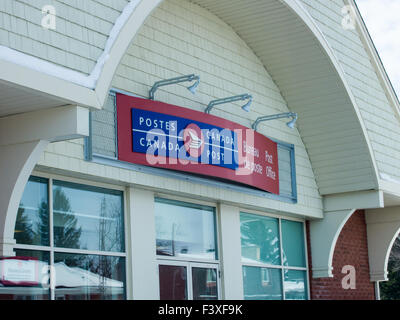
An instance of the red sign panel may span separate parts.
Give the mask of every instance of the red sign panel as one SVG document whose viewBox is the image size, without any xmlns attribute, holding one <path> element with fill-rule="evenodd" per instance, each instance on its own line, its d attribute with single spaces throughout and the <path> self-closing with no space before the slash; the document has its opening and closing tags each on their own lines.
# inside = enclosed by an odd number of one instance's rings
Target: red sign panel
<svg viewBox="0 0 400 320">
<path fill-rule="evenodd" d="M 223 179 L 251 186 L 275 194 L 279 194 L 279 185 L 277 144 L 271 140 L 253 130 L 222 118 L 196 111 L 160 102 L 117 94 L 118 140 L 118 160 L 143 165 L 187 172 Z"/>
</svg>

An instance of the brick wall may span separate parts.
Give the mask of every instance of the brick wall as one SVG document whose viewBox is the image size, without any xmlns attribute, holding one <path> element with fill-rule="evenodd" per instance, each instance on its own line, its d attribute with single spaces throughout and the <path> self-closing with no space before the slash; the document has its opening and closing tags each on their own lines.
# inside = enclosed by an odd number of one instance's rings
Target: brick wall
<svg viewBox="0 0 400 320">
<path fill-rule="evenodd" d="M 370 282 L 369 271 L 366 225 L 364 211 L 356 211 L 347 222 L 339 236 L 334 252 L 333 263 L 333 270 L 334 278 L 329 278 L 313 279 L 310 270 L 310 278 L 311 300 L 375 300 L 374 282 Z M 355 267 L 356 273 L 356 289 L 350 289 L 346 290 L 342 288 L 342 279 L 347 275 L 341 273 L 342 269 L 344 265 L 351 265 Z M 312 256 L 310 244 L 309 226 L 307 222 L 307 239 L 310 265 L 312 265 Z"/>
</svg>

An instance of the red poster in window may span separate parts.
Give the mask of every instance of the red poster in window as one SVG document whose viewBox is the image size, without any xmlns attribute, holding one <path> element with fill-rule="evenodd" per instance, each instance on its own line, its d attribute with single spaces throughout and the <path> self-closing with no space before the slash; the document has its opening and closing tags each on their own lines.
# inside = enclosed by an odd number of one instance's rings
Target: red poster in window
<svg viewBox="0 0 400 320">
<path fill-rule="evenodd" d="M 22 257 L 9 257 L 5 258 L 0 258 L 0 283 L 5 286 L 35 286 L 39 284 L 39 263 L 36 258 Z"/>
</svg>

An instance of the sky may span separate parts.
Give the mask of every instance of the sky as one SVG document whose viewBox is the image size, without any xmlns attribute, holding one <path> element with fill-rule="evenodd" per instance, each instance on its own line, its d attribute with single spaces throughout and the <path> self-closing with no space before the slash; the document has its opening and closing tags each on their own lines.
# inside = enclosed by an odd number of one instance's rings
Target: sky
<svg viewBox="0 0 400 320">
<path fill-rule="evenodd" d="M 367 27 L 390 79 L 398 97 L 400 97 L 400 0 L 356 0 L 356 2 Z"/>
</svg>

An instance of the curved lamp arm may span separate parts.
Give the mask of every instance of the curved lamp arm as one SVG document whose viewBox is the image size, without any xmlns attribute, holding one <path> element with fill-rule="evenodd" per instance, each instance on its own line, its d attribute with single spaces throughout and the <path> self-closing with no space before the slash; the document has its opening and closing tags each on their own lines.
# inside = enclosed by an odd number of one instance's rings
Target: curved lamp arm
<svg viewBox="0 0 400 320">
<path fill-rule="evenodd" d="M 293 129 L 296 122 L 298 118 L 298 114 L 296 113 L 288 112 L 290 113 L 285 113 L 273 115 L 264 116 L 257 118 L 255 122 L 253 123 L 252 128 L 256 131 L 259 124 L 261 122 L 278 119 L 283 118 L 292 118 L 292 120 L 287 123 L 287 126 L 292 129 Z"/>
<path fill-rule="evenodd" d="M 150 100 L 154 100 L 155 93 L 159 87 L 175 84 L 183 82 L 188 82 L 196 80 L 194 84 L 187 88 L 190 91 L 194 94 L 200 82 L 200 76 L 193 74 L 190 75 L 182 76 L 174 78 L 163 80 L 156 82 L 150 90 L 149 93 L 149 98 Z"/>
<path fill-rule="evenodd" d="M 250 106 L 252 102 L 253 98 L 251 95 L 247 94 L 242 94 L 244 95 L 233 96 L 231 97 L 214 100 L 209 103 L 205 111 L 205 113 L 209 114 L 215 105 L 224 104 L 232 102 L 244 100 L 249 99 L 249 100 L 246 104 L 242 106 L 242 109 L 247 112 L 251 111 L 250 110 Z"/>
</svg>

